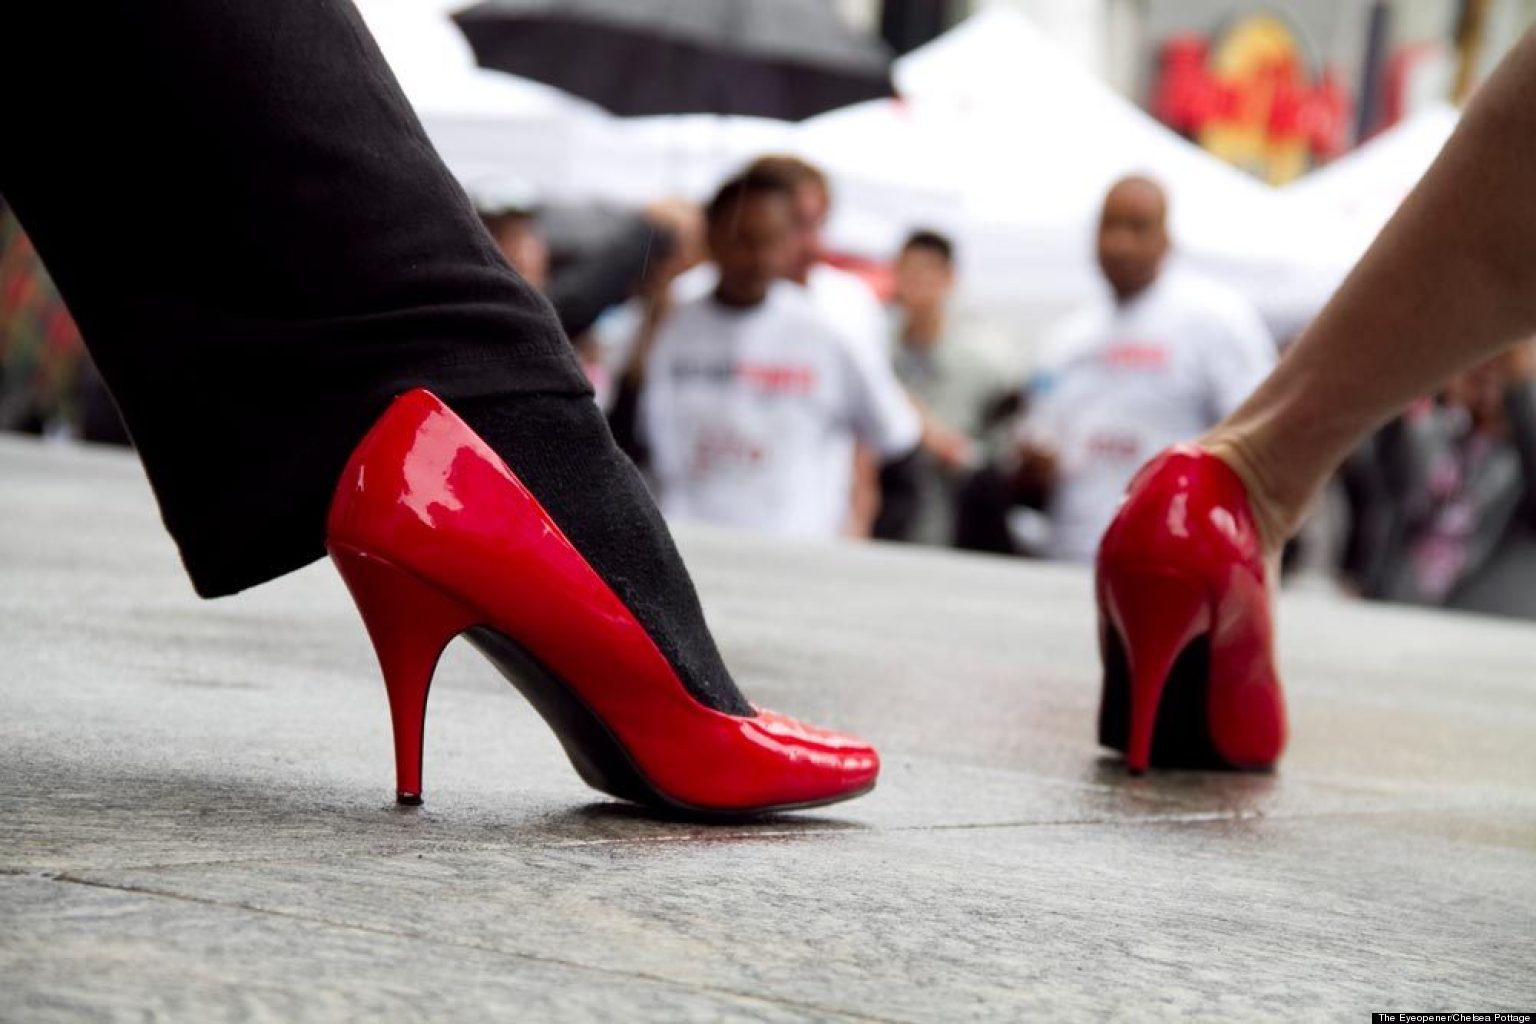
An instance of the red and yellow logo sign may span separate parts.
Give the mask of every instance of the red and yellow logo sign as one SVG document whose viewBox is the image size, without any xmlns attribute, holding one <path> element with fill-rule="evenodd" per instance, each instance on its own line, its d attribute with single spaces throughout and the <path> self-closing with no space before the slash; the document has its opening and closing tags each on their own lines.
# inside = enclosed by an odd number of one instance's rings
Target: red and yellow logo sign
<svg viewBox="0 0 1536 1024">
<path fill-rule="evenodd" d="M 1330 70 L 1314 77 L 1293 28 L 1276 15 L 1260 14 L 1237 19 L 1213 41 L 1196 35 L 1177 35 L 1165 41 L 1151 107 L 1159 118 L 1221 158 L 1277 185 L 1303 174 L 1314 160 L 1326 160 L 1345 149 L 1351 103 L 1347 90 Z"/>
</svg>

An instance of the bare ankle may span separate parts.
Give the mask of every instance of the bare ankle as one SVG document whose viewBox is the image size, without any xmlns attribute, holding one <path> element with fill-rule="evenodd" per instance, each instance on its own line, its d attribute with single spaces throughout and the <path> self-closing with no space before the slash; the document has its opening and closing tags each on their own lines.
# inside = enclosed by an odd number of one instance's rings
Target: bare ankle
<svg viewBox="0 0 1536 1024">
<path fill-rule="evenodd" d="M 1288 497 L 1285 489 L 1280 484 L 1275 460 L 1267 455 L 1265 447 L 1241 431 L 1219 427 L 1198 442 L 1201 447 L 1227 464 L 1242 480 L 1267 553 L 1276 553 L 1299 528 L 1305 516 L 1307 499 Z"/>
</svg>

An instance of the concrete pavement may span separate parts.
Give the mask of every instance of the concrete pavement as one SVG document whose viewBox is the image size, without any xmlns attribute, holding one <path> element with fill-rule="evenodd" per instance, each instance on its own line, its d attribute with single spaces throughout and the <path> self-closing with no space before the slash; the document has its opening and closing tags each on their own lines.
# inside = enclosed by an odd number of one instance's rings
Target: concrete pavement
<svg viewBox="0 0 1536 1024">
<path fill-rule="evenodd" d="M 1132 780 L 1092 742 L 1097 676 L 1087 574 L 1076 570 L 890 548 L 794 545 L 695 530 L 681 538 L 729 661 L 754 701 L 875 738 L 886 758 L 880 789 L 860 801 L 752 825 L 714 826 L 653 820 L 584 788 L 531 708 L 462 642 L 445 655 L 428 718 L 425 807 L 394 808 L 386 706 L 366 638 L 337 577 L 322 564 L 235 598 L 205 604 L 192 595 L 131 456 L 0 441 L 0 1020 L 785 1020 L 1241 1019 L 1365 1021 L 1370 1011 L 1536 1010 L 1536 630 L 1515 624 L 1290 596 L 1281 631 L 1295 739 L 1276 775 L 1158 773 Z"/>
</svg>

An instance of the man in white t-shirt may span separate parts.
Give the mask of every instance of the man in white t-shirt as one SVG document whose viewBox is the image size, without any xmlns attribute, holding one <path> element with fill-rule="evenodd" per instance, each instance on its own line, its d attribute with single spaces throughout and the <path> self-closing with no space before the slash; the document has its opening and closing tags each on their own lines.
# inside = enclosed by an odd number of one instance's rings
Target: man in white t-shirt
<svg viewBox="0 0 1536 1024">
<path fill-rule="evenodd" d="M 792 237 L 784 257 L 784 278 L 802 287 L 825 320 L 859 346 L 885 360 L 889 358 L 889 327 L 885 309 L 869 284 L 858 275 L 825 262 L 824 229 L 830 213 L 831 187 L 824 173 L 814 165 L 794 156 L 770 155 L 756 159 L 742 173 L 780 177 L 791 190 L 793 214 Z M 718 282 L 718 269 L 706 261 L 677 276 L 671 285 L 670 298 L 674 306 L 712 293 Z"/>
<path fill-rule="evenodd" d="M 1050 524 L 1046 553 L 1055 560 L 1090 561 L 1135 471 L 1166 446 L 1195 438 L 1238 406 L 1275 365 L 1276 346 L 1253 306 L 1233 290 L 1184 270 L 1163 269 L 1169 248 L 1166 195 L 1156 181 L 1132 176 L 1117 183 L 1106 196 L 1098 230 L 1098 257 L 1110 294 L 1066 320 L 1045 342 L 1041 367 L 1029 386 L 1029 411 L 1021 428 L 1026 489 L 1043 490 Z"/>
<path fill-rule="evenodd" d="M 640 418 L 649 441 L 660 506 L 668 516 L 753 528 L 774 533 L 831 538 L 840 534 L 847 516 L 852 467 L 848 446 L 855 437 L 887 460 L 908 456 L 920 441 L 921 425 L 915 409 L 891 376 L 863 348 L 827 322 L 803 290 L 782 279 L 795 251 L 793 193 L 781 176 L 749 171 L 725 184 L 708 208 L 708 242 L 719 280 L 710 294 L 681 304 L 658 332 L 648 360 Z"/>
<path fill-rule="evenodd" d="M 791 238 L 784 257 L 784 278 L 802 288 L 822 320 L 859 348 L 874 373 L 891 379 L 880 383 L 882 389 L 896 385 L 890 362 L 889 332 L 885 311 L 870 285 L 857 275 L 825 262 L 824 230 L 831 211 L 831 187 L 824 173 L 813 164 L 792 155 L 766 155 L 749 164 L 744 173 L 779 177 L 790 189 L 793 211 Z M 875 453 L 848 437 L 839 442 L 853 465 L 843 532 L 855 536 L 869 536 L 882 501 L 882 468 Z M 706 261 L 676 278 L 669 292 L 672 307 L 712 293 L 719 280 L 717 267 Z M 893 497 L 910 499 L 915 483 L 910 477 L 911 466 L 887 466 L 884 484 Z M 629 331 L 638 319 L 615 321 L 617 326 Z"/>
</svg>

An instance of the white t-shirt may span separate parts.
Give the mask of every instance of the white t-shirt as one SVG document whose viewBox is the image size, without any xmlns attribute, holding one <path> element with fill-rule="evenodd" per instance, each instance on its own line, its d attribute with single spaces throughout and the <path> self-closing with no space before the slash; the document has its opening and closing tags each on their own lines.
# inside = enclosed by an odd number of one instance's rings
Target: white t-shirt
<svg viewBox="0 0 1536 1024">
<path fill-rule="evenodd" d="M 805 287 L 813 304 L 832 324 L 868 353 L 883 361 L 890 359 L 890 332 L 885 310 L 869 285 L 857 275 L 825 263 L 818 263 L 810 269 Z"/>
<path fill-rule="evenodd" d="M 817 263 L 810 269 L 804 288 L 816 309 L 832 327 L 840 331 L 857 345 L 884 360 L 889 358 L 889 325 L 883 308 L 870 286 L 860 276 L 825 263 Z M 711 295 L 718 283 L 718 271 L 714 263 L 706 262 L 680 275 L 673 283 L 671 293 L 672 300 L 678 304 Z"/>
<path fill-rule="evenodd" d="M 1240 294 L 1185 270 L 1166 270 L 1151 287 L 1121 306 L 1108 298 L 1068 318 L 1044 343 L 1040 369 L 1029 385 L 1029 411 L 1020 431 L 1026 439 L 1056 449 L 1060 477 L 1050 507 L 1051 533 L 1047 554 L 1059 560 L 1091 561 L 1134 473 L 1165 447 L 1197 437 L 1238 406 L 1275 365 L 1277 348 L 1255 309 Z"/>
<path fill-rule="evenodd" d="M 832 325 L 884 366 L 890 359 L 889 328 L 885 312 L 870 286 L 859 276 L 820 262 L 809 272 L 805 289 L 819 313 Z M 610 374 L 619 374 L 629 359 L 643 320 L 644 308 L 640 299 L 632 298 L 608 311 L 593 325 L 602 361 Z M 669 289 L 674 305 L 679 306 L 712 294 L 718 283 L 718 270 L 712 262 L 704 262 L 676 277 Z M 599 394 L 599 405 L 608 408 L 607 396 Z"/>
<path fill-rule="evenodd" d="M 648 438 L 660 506 L 667 516 L 752 528 L 778 534 L 835 537 L 847 517 L 852 468 L 849 445 L 855 437 L 888 458 L 905 454 L 917 445 L 922 430 L 916 411 L 886 366 L 876 365 L 859 347 L 829 325 L 801 288 L 779 281 L 762 304 L 747 310 L 732 309 L 707 296 L 681 305 L 659 331 L 649 359 L 640 420 Z"/>
</svg>

